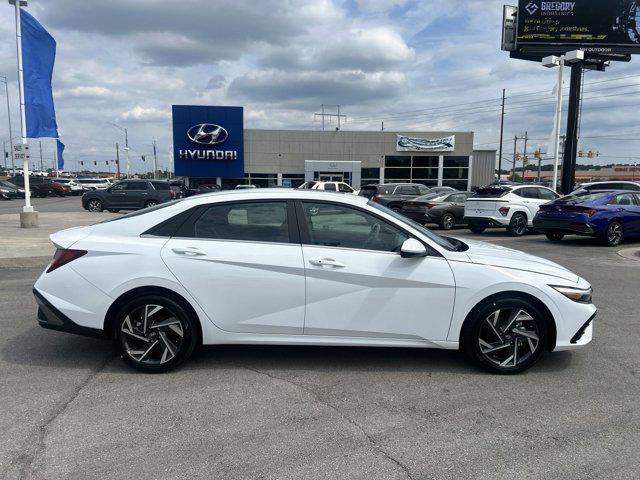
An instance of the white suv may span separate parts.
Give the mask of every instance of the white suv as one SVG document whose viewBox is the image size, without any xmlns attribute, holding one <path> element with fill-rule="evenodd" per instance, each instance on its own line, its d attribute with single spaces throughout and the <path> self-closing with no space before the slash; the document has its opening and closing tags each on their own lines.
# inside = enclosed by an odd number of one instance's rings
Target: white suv
<svg viewBox="0 0 640 480">
<path fill-rule="evenodd" d="M 350 186 L 346 183 L 342 182 L 332 182 L 310 181 L 312 182 L 307 182 L 300 186 L 299 189 L 317 190 L 344 193 L 357 194 L 357 192 Z"/>
<path fill-rule="evenodd" d="M 524 235 L 528 228 L 533 228 L 533 220 L 541 205 L 557 199 L 559 195 L 549 188 L 536 185 L 514 185 L 510 186 L 491 186 L 479 189 L 474 196 L 466 200 L 464 219 L 473 233 L 481 233 L 489 226 L 505 227 L 514 236 Z"/>
<path fill-rule="evenodd" d="M 591 191 L 598 190 L 623 190 L 640 192 L 640 182 L 632 181 L 601 181 L 599 182 L 592 182 L 584 183 L 576 187 L 576 191 L 583 190 Z"/>
</svg>

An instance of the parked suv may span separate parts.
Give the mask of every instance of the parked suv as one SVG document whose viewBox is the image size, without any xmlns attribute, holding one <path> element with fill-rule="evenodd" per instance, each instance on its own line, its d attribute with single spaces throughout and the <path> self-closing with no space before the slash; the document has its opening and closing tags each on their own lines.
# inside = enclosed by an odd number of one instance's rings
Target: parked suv
<svg viewBox="0 0 640 480">
<path fill-rule="evenodd" d="M 106 209 L 111 212 L 117 212 L 121 210 L 136 210 L 153 206 L 170 200 L 176 198 L 176 194 L 171 190 L 168 182 L 164 181 L 136 180 L 126 180 L 115 184 L 107 189 L 97 190 L 85 193 L 82 198 L 83 208 L 93 212 L 100 212 Z"/>
<path fill-rule="evenodd" d="M 29 176 L 29 183 L 31 194 L 40 198 L 44 198 L 50 195 L 54 194 L 53 182 L 49 178 L 37 176 Z M 21 189 L 24 189 L 24 176 L 18 175 L 8 179 L 8 181 Z"/>
<path fill-rule="evenodd" d="M 528 228 L 533 228 L 533 220 L 541 205 L 557 199 L 559 195 L 549 188 L 535 185 L 519 185 L 515 186 L 491 186 L 478 189 L 475 196 L 467 199 L 465 206 L 464 221 L 468 224 L 471 231 L 475 233 L 481 233 L 489 226 L 505 227 L 513 236 L 521 236 L 525 234 Z"/>
<path fill-rule="evenodd" d="M 359 195 L 370 199 L 395 211 L 399 212 L 405 202 L 430 193 L 431 189 L 421 184 L 414 184 L 408 183 L 406 184 L 377 184 L 364 186 L 360 191 Z"/>
</svg>

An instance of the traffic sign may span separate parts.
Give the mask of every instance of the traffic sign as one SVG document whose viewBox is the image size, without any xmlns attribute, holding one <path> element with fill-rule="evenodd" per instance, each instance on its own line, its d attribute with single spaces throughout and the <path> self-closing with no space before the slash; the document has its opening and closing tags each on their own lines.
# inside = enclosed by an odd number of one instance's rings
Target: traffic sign
<svg viewBox="0 0 640 480">
<path fill-rule="evenodd" d="M 30 160 L 29 145 L 27 144 L 15 144 L 14 146 L 13 144 L 14 154 L 14 158 L 15 160 L 28 161 Z"/>
</svg>

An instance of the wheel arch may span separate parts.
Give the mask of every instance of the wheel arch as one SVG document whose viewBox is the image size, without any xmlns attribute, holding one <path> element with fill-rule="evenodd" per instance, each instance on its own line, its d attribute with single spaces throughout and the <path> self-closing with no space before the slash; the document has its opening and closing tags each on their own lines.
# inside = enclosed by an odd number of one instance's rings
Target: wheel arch
<svg viewBox="0 0 640 480">
<path fill-rule="evenodd" d="M 103 325 L 105 334 L 110 338 L 113 338 L 113 332 L 114 324 L 118 311 L 128 302 L 142 295 L 160 295 L 170 299 L 178 303 L 186 309 L 194 318 L 198 327 L 198 343 L 202 343 L 203 334 L 201 320 L 196 311 L 189 302 L 181 295 L 167 288 L 155 286 L 142 286 L 130 290 L 120 295 L 111 305 L 105 314 L 104 325 Z"/>
<path fill-rule="evenodd" d="M 543 314 L 548 328 L 548 334 L 546 350 L 553 351 L 556 345 L 557 333 L 556 322 L 552 313 L 545 303 L 535 296 L 528 293 L 516 291 L 505 291 L 490 295 L 476 303 L 471 309 L 465 318 L 460 330 L 458 341 L 461 349 L 466 330 L 471 320 L 482 307 L 488 303 L 507 298 L 510 299 L 517 298 L 529 301 L 539 308 Z"/>
</svg>

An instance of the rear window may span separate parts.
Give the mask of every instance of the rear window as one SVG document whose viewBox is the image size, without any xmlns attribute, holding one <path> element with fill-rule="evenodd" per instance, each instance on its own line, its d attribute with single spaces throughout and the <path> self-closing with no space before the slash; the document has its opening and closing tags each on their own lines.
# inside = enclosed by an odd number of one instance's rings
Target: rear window
<svg viewBox="0 0 640 480">
<path fill-rule="evenodd" d="M 566 196 L 559 199 L 558 202 L 573 203 L 577 203 L 594 201 L 608 196 L 611 192 L 598 192 L 578 191 Z"/>
<path fill-rule="evenodd" d="M 475 198 L 499 198 L 505 195 L 511 191 L 511 189 L 506 187 L 491 186 L 489 187 L 480 188 L 476 191 Z"/>
<path fill-rule="evenodd" d="M 313 189 L 313 187 L 318 183 L 314 181 L 310 182 L 308 182 L 304 184 L 299 188 L 303 189 Z"/>
<path fill-rule="evenodd" d="M 164 182 L 152 182 L 152 184 L 155 190 L 165 191 L 170 190 L 170 186 L 168 183 Z"/>
<path fill-rule="evenodd" d="M 450 195 L 448 193 L 438 192 L 434 192 L 421 196 L 416 199 L 416 201 L 430 200 L 434 200 L 442 198 L 443 199 L 448 195 Z"/>
</svg>

